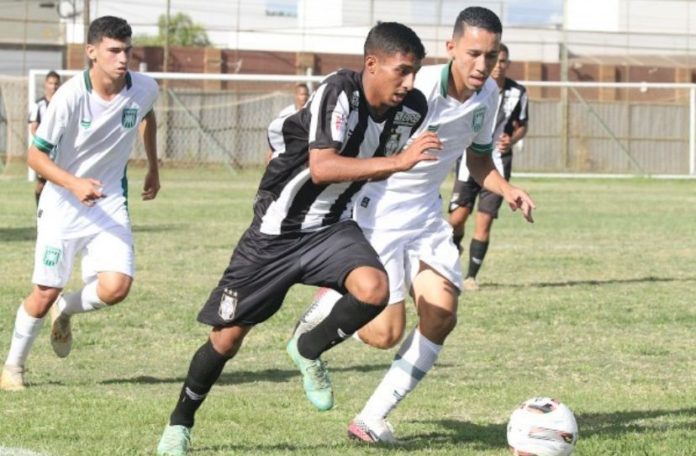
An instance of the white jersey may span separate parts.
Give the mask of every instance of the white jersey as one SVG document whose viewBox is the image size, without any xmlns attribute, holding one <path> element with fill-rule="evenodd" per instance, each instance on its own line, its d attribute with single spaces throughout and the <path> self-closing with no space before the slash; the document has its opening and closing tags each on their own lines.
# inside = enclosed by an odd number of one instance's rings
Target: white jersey
<svg viewBox="0 0 696 456">
<path fill-rule="evenodd" d="M 75 176 L 99 180 L 103 186 L 102 191 L 105 196 L 90 207 L 83 205 L 69 190 L 49 182 L 43 190 L 38 211 L 38 228 L 51 230 L 65 239 L 86 236 L 116 225 L 130 226 L 126 206 L 127 187 L 126 166 L 137 135 L 140 122 L 151 110 L 158 95 L 158 84 L 150 77 L 137 73 L 127 73 L 125 86 L 119 94 L 108 102 L 93 92 L 88 70 L 69 80 L 58 89 L 50 104 L 34 138 L 34 145 L 41 151 L 47 153 L 55 152 L 54 160 L 58 166 Z"/>
<path fill-rule="evenodd" d="M 296 104 L 292 103 L 284 108 L 278 113 L 277 117 L 287 117 L 293 114 L 299 110 L 295 105 Z"/>
<path fill-rule="evenodd" d="M 450 64 L 423 67 L 417 75 L 414 87 L 425 95 L 428 101 L 428 112 L 425 120 L 413 136 L 414 138 L 426 131 L 436 131 L 443 145 L 443 150 L 433 152 L 439 160 L 420 162 L 410 170 L 393 174 L 386 180 L 368 183 L 356 201 L 354 217 L 360 226 L 369 229 L 398 229 L 419 227 L 432 216 L 441 217 L 440 187 L 458 158 L 465 156 L 467 148 L 478 154 L 492 154 L 492 132 L 498 99 L 498 87 L 490 77 L 481 89 L 463 103 L 447 95 L 448 82 L 450 77 Z"/>
</svg>

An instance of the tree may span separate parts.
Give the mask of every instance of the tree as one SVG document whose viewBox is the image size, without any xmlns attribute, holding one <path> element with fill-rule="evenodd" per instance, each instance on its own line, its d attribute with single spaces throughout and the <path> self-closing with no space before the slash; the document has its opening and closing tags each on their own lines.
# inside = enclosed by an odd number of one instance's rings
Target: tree
<svg viewBox="0 0 696 456">
<path fill-rule="evenodd" d="M 169 24 L 169 45 L 174 46 L 187 46 L 204 47 L 210 45 L 211 43 L 203 26 L 194 22 L 190 16 L 180 12 L 170 17 Z M 146 35 L 137 35 L 134 40 L 138 45 L 149 45 L 164 46 L 167 39 L 167 32 L 166 15 L 163 14 L 158 17 L 158 25 L 159 31 L 158 36 L 154 37 Z"/>
</svg>

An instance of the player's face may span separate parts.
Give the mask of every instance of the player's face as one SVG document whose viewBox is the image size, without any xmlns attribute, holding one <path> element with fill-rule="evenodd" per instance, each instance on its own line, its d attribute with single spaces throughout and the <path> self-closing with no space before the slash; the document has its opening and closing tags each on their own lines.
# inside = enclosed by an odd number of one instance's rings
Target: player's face
<svg viewBox="0 0 696 456">
<path fill-rule="evenodd" d="M 497 80 L 501 80 L 505 78 L 507 70 L 509 67 L 510 63 L 507 52 L 501 50 L 498 55 L 498 60 L 491 73 L 491 77 Z"/>
<path fill-rule="evenodd" d="M 398 106 L 405 98 L 408 92 L 413 89 L 415 76 L 421 65 L 421 61 L 413 54 L 407 54 L 397 53 L 389 55 L 369 55 L 366 59 L 366 66 L 365 70 L 371 73 L 372 77 L 372 85 L 376 88 L 375 93 L 378 94 L 379 102 L 379 107 L 391 107 Z"/>
<path fill-rule="evenodd" d="M 59 78 L 51 77 L 47 79 L 46 78 L 44 85 L 44 92 L 45 96 L 50 98 L 54 95 L 58 88 L 60 84 Z"/>
<path fill-rule="evenodd" d="M 500 35 L 478 27 L 465 26 L 464 31 L 462 35 L 447 42 L 447 50 L 452 62 L 452 72 L 455 80 L 461 82 L 468 89 L 474 91 L 480 90 L 489 76 L 498 59 L 500 40 Z"/>
<path fill-rule="evenodd" d="M 309 92 L 307 88 L 303 87 L 297 87 L 295 91 L 295 106 L 299 108 L 300 108 L 305 105 L 309 97 Z"/>
<path fill-rule="evenodd" d="M 132 49 L 130 37 L 124 41 L 105 37 L 95 45 L 87 44 L 87 53 L 94 67 L 112 79 L 119 79 L 125 76 L 127 71 Z"/>
</svg>

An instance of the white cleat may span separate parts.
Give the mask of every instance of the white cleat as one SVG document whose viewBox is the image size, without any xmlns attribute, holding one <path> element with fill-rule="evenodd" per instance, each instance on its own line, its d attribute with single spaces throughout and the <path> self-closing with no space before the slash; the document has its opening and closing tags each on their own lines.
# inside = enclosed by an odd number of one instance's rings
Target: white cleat
<svg viewBox="0 0 696 456">
<path fill-rule="evenodd" d="M 0 390 L 16 392 L 25 390 L 26 388 L 24 381 L 24 374 L 25 370 L 22 366 L 8 365 L 4 365 L 0 379 Z"/>
<path fill-rule="evenodd" d="M 393 428 L 389 422 L 384 418 L 378 419 L 366 419 L 358 416 L 350 423 L 347 431 L 349 439 L 358 441 L 363 443 L 374 444 L 380 444 L 397 445 L 401 443 L 393 434 Z"/>
<path fill-rule="evenodd" d="M 479 291 L 479 286 L 475 277 L 467 277 L 463 282 L 463 287 L 464 291 L 475 292 L 475 291 Z"/>
<path fill-rule="evenodd" d="M 51 313 L 51 333 L 50 338 L 52 347 L 56 355 L 61 358 L 64 358 L 68 356 L 71 350 L 72 344 L 72 337 L 70 317 L 59 312 L 55 302 L 50 311 Z"/>
</svg>

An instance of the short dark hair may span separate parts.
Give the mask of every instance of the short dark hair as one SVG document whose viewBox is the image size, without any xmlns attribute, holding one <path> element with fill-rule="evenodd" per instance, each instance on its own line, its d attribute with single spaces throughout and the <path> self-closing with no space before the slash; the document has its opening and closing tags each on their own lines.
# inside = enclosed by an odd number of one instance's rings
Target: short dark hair
<svg viewBox="0 0 696 456">
<path fill-rule="evenodd" d="M 295 84 L 295 90 L 300 89 L 298 88 L 303 88 L 309 91 L 309 88 L 307 84 L 302 82 L 299 82 Z"/>
<path fill-rule="evenodd" d="M 499 17 L 493 12 L 487 8 L 473 6 L 475 7 L 469 7 L 461 11 L 458 16 L 454 25 L 453 36 L 461 36 L 464 32 L 465 26 L 480 28 L 496 34 L 502 34 L 503 28 Z"/>
<path fill-rule="evenodd" d="M 499 52 L 505 52 L 509 58 L 510 55 L 508 47 L 503 43 L 500 43 L 499 50 Z"/>
<path fill-rule="evenodd" d="M 48 72 L 45 78 L 45 80 L 47 80 L 53 78 L 57 79 L 60 83 L 61 78 L 59 74 L 56 71 L 52 70 Z"/>
<path fill-rule="evenodd" d="M 372 28 L 368 34 L 364 46 L 364 55 L 379 53 L 390 55 L 399 53 L 406 54 L 413 54 L 421 61 L 425 56 L 425 49 L 420 39 L 412 29 L 400 23 L 394 22 L 381 22 Z"/>
<path fill-rule="evenodd" d="M 125 19 L 112 16 L 104 16 L 91 21 L 88 31 L 88 43 L 94 45 L 98 43 L 105 37 L 121 41 L 124 41 L 132 36 L 132 29 Z"/>
</svg>

